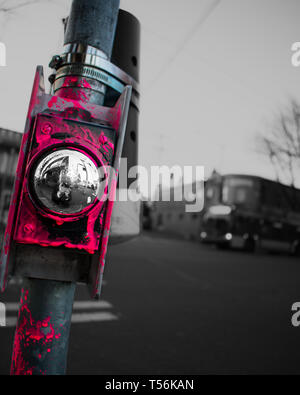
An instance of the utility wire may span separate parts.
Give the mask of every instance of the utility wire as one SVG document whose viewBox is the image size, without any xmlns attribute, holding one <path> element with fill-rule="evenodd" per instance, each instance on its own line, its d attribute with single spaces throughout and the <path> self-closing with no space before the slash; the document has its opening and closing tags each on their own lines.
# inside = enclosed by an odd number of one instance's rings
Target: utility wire
<svg viewBox="0 0 300 395">
<path fill-rule="evenodd" d="M 204 14 L 202 14 L 195 24 L 184 38 L 182 42 L 177 47 L 174 52 L 174 53 L 162 67 L 160 71 L 154 79 L 150 85 L 146 93 L 150 91 L 168 70 L 171 64 L 175 62 L 180 54 L 182 53 L 186 46 L 191 40 L 195 35 L 199 29 L 205 22 L 213 12 L 219 4 L 220 4 L 221 0 L 213 0 L 211 5 L 208 8 Z"/>
</svg>

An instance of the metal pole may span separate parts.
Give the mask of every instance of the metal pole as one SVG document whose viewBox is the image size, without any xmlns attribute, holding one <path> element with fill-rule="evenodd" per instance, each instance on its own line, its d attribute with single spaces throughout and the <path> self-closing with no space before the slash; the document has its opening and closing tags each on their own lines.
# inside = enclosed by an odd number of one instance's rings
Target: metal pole
<svg viewBox="0 0 300 395">
<path fill-rule="evenodd" d="M 68 19 L 65 37 L 64 44 L 79 44 L 92 46 L 104 52 L 110 60 L 112 51 L 118 15 L 120 0 L 73 0 L 70 16 Z"/>
<path fill-rule="evenodd" d="M 75 284 L 54 281 L 31 279 L 25 279 L 22 290 L 18 320 L 14 343 L 11 370 L 11 375 L 65 375 L 68 346 L 69 333 L 71 323 L 72 309 L 75 290 Z"/>
<path fill-rule="evenodd" d="M 21 298 L 17 327 L 14 340 L 11 375 L 61 375 L 65 374 L 72 310 L 75 288 L 75 283 L 70 283 L 26 278 L 24 282 Z M 103 52 L 103 56 L 110 60 L 112 51 L 120 0 L 73 0 L 71 12 L 67 24 L 64 44 L 88 46 L 92 46 Z M 61 96 L 70 97 L 70 91 L 62 89 L 56 93 Z M 104 94 L 97 95 L 97 104 L 103 104 Z"/>
<path fill-rule="evenodd" d="M 120 0 L 73 0 L 71 12 L 69 17 L 66 23 L 64 44 L 71 46 L 73 51 L 77 47 L 79 52 L 85 52 L 89 46 L 100 51 L 99 55 L 105 59 L 110 60 L 112 53 L 119 12 Z M 69 98 L 76 98 L 78 94 L 77 90 L 81 91 L 85 90 L 90 102 L 103 106 L 106 92 L 106 86 L 100 83 L 96 84 L 94 80 L 92 86 L 92 90 L 88 88 L 85 89 L 81 86 L 76 87 L 72 85 L 71 89 L 63 88 L 57 95 Z M 81 48 L 78 48 L 79 43 Z"/>
</svg>

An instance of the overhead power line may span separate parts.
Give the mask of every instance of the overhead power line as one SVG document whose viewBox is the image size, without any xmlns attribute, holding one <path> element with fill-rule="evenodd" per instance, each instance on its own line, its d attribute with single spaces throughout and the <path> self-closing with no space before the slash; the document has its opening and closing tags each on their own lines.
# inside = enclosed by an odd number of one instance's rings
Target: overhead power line
<svg viewBox="0 0 300 395">
<path fill-rule="evenodd" d="M 156 84 L 168 70 L 170 66 L 174 63 L 185 48 L 198 31 L 201 26 L 203 25 L 219 4 L 220 4 L 221 0 L 213 0 L 212 2 L 206 10 L 200 17 L 188 32 L 181 43 L 176 47 L 173 54 L 162 67 L 161 69 L 150 85 L 150 87 L 146 93 L 148 93 Z"/>
</svg>

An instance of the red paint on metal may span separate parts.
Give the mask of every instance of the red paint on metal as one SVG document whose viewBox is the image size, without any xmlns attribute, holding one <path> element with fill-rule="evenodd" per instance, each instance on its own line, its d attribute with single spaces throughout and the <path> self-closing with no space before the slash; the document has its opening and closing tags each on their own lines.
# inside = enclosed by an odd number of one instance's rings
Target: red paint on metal
<svg viewBox="0 0 300 395">
<path fill-rule="evenodd" d="M 50 110 L 53 106 L 57 105 L 58 98 L 57 96 L 53 96 L 49 102 L 48 103 L 48 107 Z"/>
<path fill-rule="evenodd" d="M 32 375 L 35 368 L 34 366 L 29 366 L 29 362 L 23 357 L 27 349 L 37 349 L 37 358 L 41 359 L 45 357 L 44 352 L 50 353 L 52 347 L 58 345 L 54 342 L 60 339 L 61 334 L 56 331 L 51 323 L 51 318 L 50 316 L 41 321 L 35 321 L 32 316 L 28 301 L 28 291 L 23 289 L 22 290 L 21 305 L 19 310 L 18 325 L 15 336 L 14 347 L 12 362 L 11 373 L 15 375 Z"/>
<path fill-rule="evenodd" d="M 77 119 L 77 117 L 84 119 L 79 112 L 74 118 L 71 110 L 76 109 L 83 110 L 90 114 L 91 119 L 94 119 L 97 124 L 101 119 L 101 123 L 106 124 L 111 126 L 115 117 L 115 110 L 110 108 L 100 106 L 86 102 L 81 102 L 81 103 L 68 96 L 70 95 L 64 96 L 61 91 L 60 96 L 45 95 L 48 109 L 53 111 L 57 111 L 66 114 L 68 119 Z M 55 113 L 51 114 L 55 116 Z"/>
<path fill-rule="evenodd" d="M 12 240 L 17 243 L 28 244 L 34 244 L 44 247 L 62 247 L 83 250 L 90 254 L 99 253 L 101 269 L 98 274 L 98 280 L 103 272 L 105 257 L 107 249 L 112 211 L 117 182 L 117 168 L 110 184 L 105 186 L 103 195 L 92 205 L 78 215 L 59 215 L 38 206 L 37 202 L 31 197 L 29 184 L 31 171 L 34 161 L 49 151 L 69 147 L 84 153 L 99 167 L 105 169 L 115 163 L 115 144 L 118 139 L 119 130 L 124 108 L 124 97 L 123 95 L 114 108 L 109 108 L 89 103 L 92 88 L 86 79 L 79 77 L 66 77 L 63 86 L 54 97 L 44 93 L 42 69 L 40 67 L 36 74 L 19 160 L 15 186 L 8 221 L 8 225 L 4 239 L 4 247 L 0 263 L 0 277 L 2 290 L 4 290 L 9 268 L 9 256 Z M 79 229 L 80 237 L 71 239 L 67 232 L 64 236 L 60 228 L 69 223 L 84 220 L 84 229 Z M 109 137 L 113 128 L 115 134 L 114 138 Z M 108 173 L 104 178 L 108 181 Z M 108 202 L 106 196 L 109 192 Z M 5 276 L 3 282 L 3 272 Z"/>
<path fill-rule="evenodd" d="M 93 293 L 94 298 L 98 292 L 98 288 L 100 281 L 100 277 L 104 274 L 105 260 L 108 246 L 110 231 L 112 214 L 114 205 L 117 185 L 118 173 L 113 173 L 110 188 L 109 197 L 108 201 L 105 215 L 103 232 L 101 248 L 99 261 L 100 265 L 100 270 L 98 271 L 94 289 Z"/>
<path fill-rule="evenodd" d="M 16 218 L 23 179 L 24 169 L 24 165 L 27 161 L 28 149 L 28 144 L 30 143 L 32 131 L 32 122 L 35 112 L 39 106 L 39 100 L 42 93 L 44 92 L 43 87 L 43 71 L 41 67 L 38 67 L 36 72 L 29 106 L 26 123 L 21 145 L 18 162 L 13 192 L 11 200 L 6 229 L 4 236 L 0 262 L 1 286 L 1 290 L 4 291 L 7 281 L 10 263 L 9 260 L 14 228 L 16 222 Z"/>
<path fill-rule="evenodd" d="M 99 141 L 102 148 L 105 152 L 110 154 L 110 153 L 114 151 L 114 144 L 107 138 L 103 132 L 102 132 L 99 138 Z"/>
<path fill-rule="evenodd" d="M 71 215 L 63 216 L 41 209 L 35 205 L 30 196 L 29 184 L 30 182 L 30 171 L 32 164 L 36 163 L 39 156 L 47 152 L 51 145 L 53 151 L 60 148 L 71 147 L 84 154 L 90 158 L 96 165 L 104 170 L 104 177 L 107 184 L 103 191 L 107 191 L 108 181 L 108 175 L 105 169 L 109 165 L 114 152 L 114 143 L 102 132 L 99 139 L 98 132 L 76 123 L 68 123 L 57 114 L 54 116 L 48 117 L 38 116 L 35 129 L 34 142 L 26 170 L 19 212 L 19 219 L 15 234 L 15 240 L 20 243 L 25 244 L 37 244 L 43 247 L 56 247 L 75 248 L 93 254 L 98 250 L 100 242 L 100 234 L 95 225 L 99 218 L 100 214 L 107 199 L 106 193 L 99 197 L 94 205 L 85 209 L 78 216 Z M 53 220 L 54 224 L 61 227 L 64 223 L 77 221 L 88 215 L 87 228 L 82 232 L 88 234 L 90 238 L 83 238 L 80 243 L 74 243 L 67 236 L 51 239 L 48 227 L 44 224 L 43 217 Z M 60 137 L 55 138 L 56 133 L 67 135 L 62 144 Z M 45 126 L 53 131 L 49 134 L 45 134 L 41 132 Z"/>
<path fill-rule="evenodd" d="M 57 96 L 73 100 L 78 103 L 78 106 L 82 107 L 81 103 L 85 103 L 89 102 L 91 93 L 91 88 L 90 84 L 86 80 L 79 76 L 66 76 L 63 83 L 61 89 L 57 92 Z"/>
</svg>

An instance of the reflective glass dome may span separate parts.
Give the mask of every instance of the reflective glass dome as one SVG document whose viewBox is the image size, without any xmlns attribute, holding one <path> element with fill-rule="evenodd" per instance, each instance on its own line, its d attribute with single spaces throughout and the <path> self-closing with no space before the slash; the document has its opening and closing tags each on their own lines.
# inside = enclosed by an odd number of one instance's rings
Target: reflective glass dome
<svg viewBox="0 0 300 395">
<path fill-rule="evenodd" d="M 94 203 L 98 195 L 100 188 L 100 178 L 97 167 L 89 157 L 80 152 L 70 149 L 63 149 L 52 152 L 42 159 L 35 169 L 33 177 L 33 186 L 36 197 L 43 206 L 56 213 L 65 214 L 75 214 L 79 213 Z"/>
</svg>

